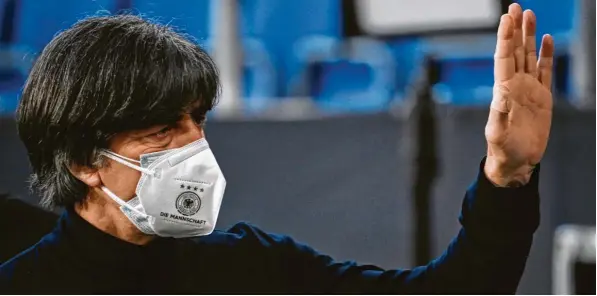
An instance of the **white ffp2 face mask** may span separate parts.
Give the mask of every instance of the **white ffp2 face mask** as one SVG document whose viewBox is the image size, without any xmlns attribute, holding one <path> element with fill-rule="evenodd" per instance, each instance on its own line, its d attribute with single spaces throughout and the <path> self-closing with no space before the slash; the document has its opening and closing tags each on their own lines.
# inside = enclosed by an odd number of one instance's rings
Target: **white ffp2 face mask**
<svg viewBox="0 0 597 296">
<path fill-rule="evenodd" d="M 140 161 L 127 158 L 110 151 L 101 151 L 103 155 L 143 173 L 136 187 L 136 197 L 126 202 L 117 196 L 105 186 L 101 189 L 120 205 L 123 212 L 140 231 L 148 234 L 176 238 L 198 236 L 210 234 L 214 230 L 225 189 L 226 181 L 206 140 L 201 139 L 180 148 L 140 155 Z M 140 167 L 130 162 L 141 163 Z"/>
</svg>

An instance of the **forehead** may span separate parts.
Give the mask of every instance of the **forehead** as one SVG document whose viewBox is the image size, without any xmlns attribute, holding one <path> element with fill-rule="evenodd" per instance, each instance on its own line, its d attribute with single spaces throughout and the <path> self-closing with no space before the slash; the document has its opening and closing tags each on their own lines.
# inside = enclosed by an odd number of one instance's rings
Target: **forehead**
<svg viewBox="0 0 597 296">
<path fill-rule="evenodd" d="M 209 111 L 202 107 L 204 102 L 198 99 L 188 99 L 186 106 L 182 107 L 178 107 L 167 104 L 156 104 L 151 110 L 143 109 L 138 110 L 138 114 L 131 117 L 129 122 L 136 122 L 136 125 L 119 125 L 120 121 L 115 118 L 114 122 L 115 128 L 120 129 L 114 132 L 118 134 L 122 133 L 135 134 L 154 127 L 174 124 L 182 119 L 184 115 L 189 114 L 194 118 L 199 117 L 199 113 L 204 113 Z"/>
<path fill-rule="evenodd" d="M 120 132 L 115 135 L 120 135 L 128 137 L 138 137 L 145 136 L 149 132 L 155 129 L 160 129 L 166 126 L 175 124 L 180 121 L 187 117 L 198 122 L 202 120 L 205 115 L 204 113 L 206 112 L 202 107 L 201 101 L 197 100 L 192 103 L 178 112 L 175 116 L 169 116 L 168 119 L 160 122 L 153 122 L 141 127 Z"/>
</svg>

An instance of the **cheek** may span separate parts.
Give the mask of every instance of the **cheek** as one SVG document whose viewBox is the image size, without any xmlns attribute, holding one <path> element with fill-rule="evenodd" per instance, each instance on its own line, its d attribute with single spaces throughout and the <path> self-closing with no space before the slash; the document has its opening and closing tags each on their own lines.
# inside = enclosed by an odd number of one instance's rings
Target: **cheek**
<svg viewBox="0 0 597 296">
<path fill-rule="evenodd" d="M 109 166 L 103 168 L 99 171 L 102 184 L 108 188 L 124 201 L 127 201 L 134 197 L 137 184 L 141 176 L 141 173 L 135 170 L 114 161 L 111 161 Z"/>
</svg>

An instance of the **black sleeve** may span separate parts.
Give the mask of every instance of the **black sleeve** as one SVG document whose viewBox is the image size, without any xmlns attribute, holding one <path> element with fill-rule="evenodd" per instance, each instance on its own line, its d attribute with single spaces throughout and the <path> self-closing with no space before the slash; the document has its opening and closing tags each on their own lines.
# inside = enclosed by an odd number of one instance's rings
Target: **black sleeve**
<svg viewBox="0 0 597 296">
<path fill-rule="evenodd" d="M 306 294 L 487 294 L 511 294 L 515 293 L 524 269 L 531 245 L 534 232 L 539 223 L 538 166 L 529 183 L 520 188 L 497 188 L 487 180 L 482 170 L 484 163 L 482 162 L 478 177 L 465 194 L 460 221 L 462 228 L 442 255 L 427 265 L 408 270 L 404 269 L 386 270 L 370 265 L 359 265 L 353 262 L 336 262 L 328 256 L 320 254 L 308 246 L 296 242 L 289 237 L 267 234 L 253 227 L 251 231 L 260 243 L 268 246 L 268 252 L 273 257 L 266 261 L 278 261 L 275 278 L 283 281 L 288 292 Z"/>
</svg>

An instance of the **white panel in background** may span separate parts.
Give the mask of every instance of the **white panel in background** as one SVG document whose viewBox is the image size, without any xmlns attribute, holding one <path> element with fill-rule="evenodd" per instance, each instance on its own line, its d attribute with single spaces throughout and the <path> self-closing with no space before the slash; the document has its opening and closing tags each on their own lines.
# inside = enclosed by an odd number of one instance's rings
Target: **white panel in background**
<svg viewBox="0 0 597 296">
<path fill-rule="evenodd" d="M 501 14 L 501 8 L 500 1 L 494 0 L 356 0 L 356 7 L 357 19 L 362 29 L 367 33 L 377 35 L 415 33 L 439 31 L 443 30 L 476 29 L 488 28 L 496 25 Z"/>
</svg>

